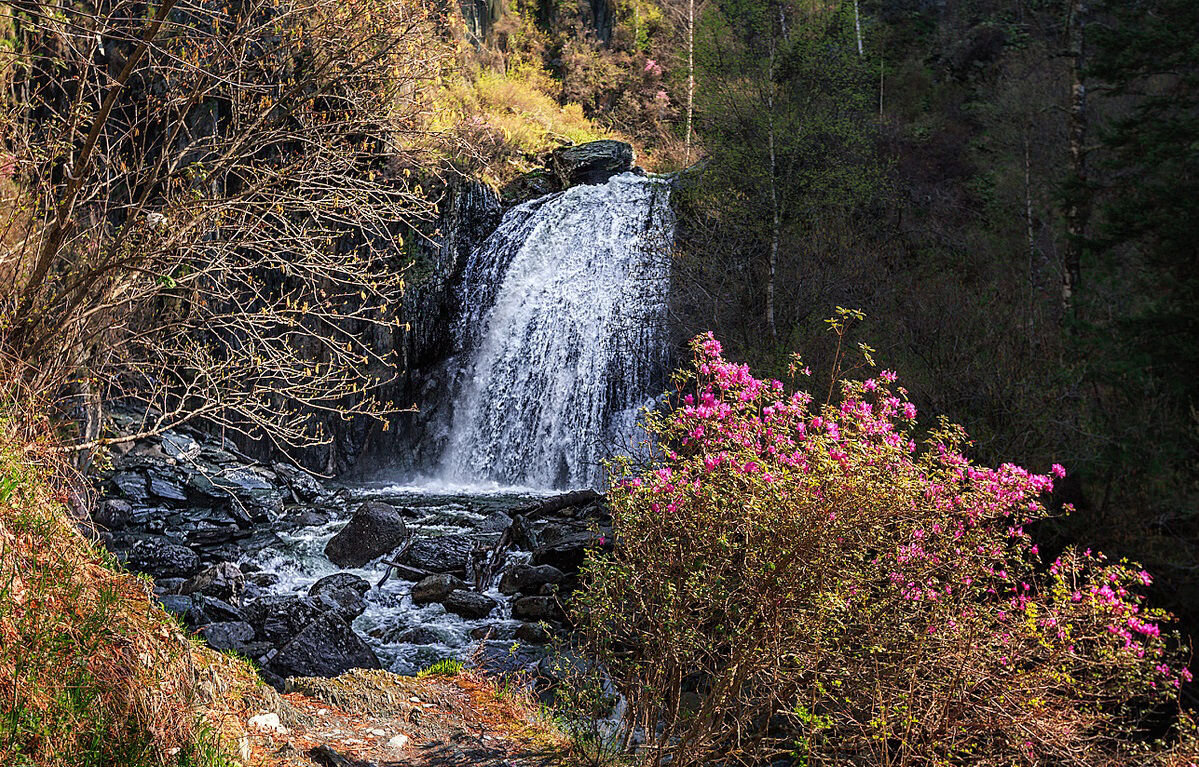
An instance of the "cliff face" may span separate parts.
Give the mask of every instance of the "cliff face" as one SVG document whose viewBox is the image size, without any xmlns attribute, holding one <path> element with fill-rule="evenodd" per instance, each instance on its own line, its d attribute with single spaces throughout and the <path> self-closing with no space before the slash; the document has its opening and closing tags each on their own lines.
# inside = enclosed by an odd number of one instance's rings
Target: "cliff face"
<svg viewBox="0 0 1199 767">
<path fill-rule="evenodd" d="M 436 390 L 428 391 L 428 370 L 435 368 L 453 351 L 452 326 L 457 310 L 453 287 L 472 249 L 484 240 L 498 225 L 504 209 L 497 191 L 479 181 L 466 179 L 452 182 L 445 190 L 437 217 L 425 231 L 412 233 L 403 266 L 407 266 L 408 284 L 398 313 L 403 325 L 390 329 L 377 328 L 373 338 L 374 350 L 381 355 L 393 355 L 398 369 L 379 370 L 380 377 L 388 382 L 376 393 L 380 399 L 406 409 L 436 399 Z M 308 469 L 331 475 L 367 470 L 390 463 L 399 441 L 404 449 L 419 449 L 418 440 L 395 437 L 396 418 L 412 419 L 406 415 L 397 416 L 388 424 L 361 418 L 344 420 L 334 414 L 321 414 L 322 426 L 331 439 L 328 444 L 302 450 L 296 457 Z M 261 459 L 273 458 L 271 446 L 262 443 L 242 444 L 247 453 Z"/>
</svg>

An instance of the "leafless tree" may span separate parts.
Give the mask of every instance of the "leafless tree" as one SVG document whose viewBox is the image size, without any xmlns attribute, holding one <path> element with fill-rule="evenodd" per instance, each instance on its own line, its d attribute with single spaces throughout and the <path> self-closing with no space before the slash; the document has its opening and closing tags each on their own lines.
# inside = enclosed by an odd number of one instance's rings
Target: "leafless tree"
<svg viewBox="0 0 1199 767">
<path fill-rule="evenodd" d="M 130 398 L 147 407 L 146 434 L 196 419 L 292 448 L 326 441 L 321 415 L 380 415 L 393 407 L 376 395 L 394 373 L 389 336 L 403 325 L 396 313 L 413 227 L 433 214 L 432 204 L 409 169 L 432 144 L 422 130 L 433 85 L 451 52 L 436 33 L 437 15 L 420 0 L 167 0 L 157 8 L 129 0 L 96 0 L 76 6 L 31 0 L 13 4 L 12 29 L 18 44 L 6 60 L 0 197 L 0 357 L 10 398 L 17 390 L 90 403 L 78 448 L 97 448 L 106 442 L 95 424 L 99 398 Z"/>
</svg>

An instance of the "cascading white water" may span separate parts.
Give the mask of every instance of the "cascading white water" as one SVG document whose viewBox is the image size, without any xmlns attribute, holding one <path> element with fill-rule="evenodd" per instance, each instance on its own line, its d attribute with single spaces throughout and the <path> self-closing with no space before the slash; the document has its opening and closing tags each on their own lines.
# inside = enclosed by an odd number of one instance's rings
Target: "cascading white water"
<svg viewBox="0 0 1199 767">
<path fill-rule="evenodd" d="M 599 486 L 603 479 L 602 458 L 613 449 L 628 448 L 633 440 L 633 413 L 654 395 L 666 363 L 665 318 L 669 283 L 669 248 L 674 226 L 667 182 L 627 173 L 615 176 L 605 184 L 579 186 L 513 208 L 490 238 L 472 253 L 459 290 L 463 311 L 457 331 L 464 362 L 440 473 L 449 482 L 491 481 L 542 488 Z"/>
</svg>

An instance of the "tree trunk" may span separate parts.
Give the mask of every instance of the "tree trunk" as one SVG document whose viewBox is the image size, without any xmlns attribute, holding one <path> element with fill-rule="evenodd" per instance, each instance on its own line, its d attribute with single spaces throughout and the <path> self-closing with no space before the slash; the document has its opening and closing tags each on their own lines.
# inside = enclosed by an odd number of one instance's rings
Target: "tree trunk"
<svg viewBox="0 0 1199 767">
<path fill-rule="evenodd" d="M 1068 116 L 1069 149 L 1071 161 L 1071 169 L 1076 187 L 1066 203 L 1065 213 L 1067 236 L 1062 273 L 1062 310 L 1067 317 L 1073 313 L 1075 296 L 1081 276 L 1081 256 L 1090 210 L 1085 187 L 1087 180 L 1087 152 L 1086 143 L 1088 119 L 1087 104 L 1087 91 L 1083 75 L 1085 63 L 1085 29 L 1089 10 L 1087 0 L 1071 0 L 1067 22 L 1071 85 L 1071 95 Z"/>
<path fill-rule="evenodd" d="M 864 54 L 863 44 L 860 21 L 859 6 L 859 0 L 854 0 L 854 7 L 855 27 L 857 46 L 860 59 Z"/>
<path fill-rule="evenodd" d="M 781 220 L 777 184 L 777 163 L 775 141 L 774 110 L 774 98 L 775 42 L 772 33 L 769 53 L 767 89 L 769 172 L 769 180 L 772 224 L 768 272 L 766 304 L 766 319 L 772 343 L 777 343 L 777 333 L 775 317 L 775 286 L 780 238 L 780 226 Z"/>
<path fill-rule="evenodd" d="M 689 165 L 691 161 L 694 92 L 695 88 L 694 65 L 694 34 L 695 12 L 695 0 L 688 0 L 687 33 L 687 58 L 688 80 L 685 129 L 685 162 Z"/>
</svg>

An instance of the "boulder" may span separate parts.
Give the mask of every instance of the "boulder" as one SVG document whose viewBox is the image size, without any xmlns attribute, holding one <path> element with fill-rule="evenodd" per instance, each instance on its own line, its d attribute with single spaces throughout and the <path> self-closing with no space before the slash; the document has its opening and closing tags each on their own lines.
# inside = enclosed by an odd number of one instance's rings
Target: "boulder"
<svg viewBox="0 0 1199 767">
<path fill-rule="evenodd" d="M 247 644 L 254 640 L 255 632 L 250 624 L 240 621 L 210 623 L 200 628 L 199 632 L 204 638 L 210 647 L 219 650 L 228 650 L 243 651 Z"/>
<path fill-rule="evenodd" d="M 517 629 L 515 633 L 515 638 L 519 640 L 530 644 L 541 645 L 549 643 L 552 637 L 547 628 L 541 623 L 522 623 Z"/>
<path fill-rule="evenodd" d="M 561 618 L 561 615 L 556 598 L 541 596 L 528 596 L 517 599 L 512 606 L 512 617 L 527 621 L 536 621 Z"/>
<path fill-rule="evenodd" d="M 355 668 L 380 669 L 381 665 L 375 654 L 351 628 L 336 614 L 327 614 L 314 621 L 288 641 L 270 661 L 270 669 L 281 677 L 319 676 L 324 677 L 333 677 Z"/>
<path fill-rule="evenodd" d="M 376 501 L 368 501 L 360 506 L 348 524 L 327 542 L 324 553 L 334 564 L 344 568 L 356 568 L 392 551 L 408 538 L 407 526 L 397 510 L 388 504 Z"/>
<path fill-rule="evenodd" d="M 288 641 L 325 614 L 328 609 L 312 597 L 282 596 L 272 596 L 261 598 L 243 607 L 244 619 L 255 627 L 259 637 L 276 644 L 281 644 Z"/>
<path fill-rule="evenodd" d="M 443 604 L 447 610 L 467 619 L 477 619 L 486 617 L 494 609 L 500 605 L 497 601 L 483 594 L 463 589 L 453 591 L 444 599 Z"/>
<path fill-rule="evenodd" d="M 565 576 L 562 571 L 551 565 L 538 565 L 518 564 L 506 570 L 500 579 L 499 590 L 506 595 L 512 595 L 518 593 L 535 593 L 544 584 L 560 583 Z"/>
<path fill-rule="evenodd" d="M 198 555 L 188 548 L 172 542 L 164 536 L 145 536 L 133 540 L 132 545 L 120 553 L 127 565 L 133 570 L 144 573 L 156 578 L 189 577 L 200 569 L 200 561 Z"/>
<path fill-rule="evenodd" d="M 416 604 L 421 605 L 442 601 L 452 592 L 465 586 L 465 582 L 450 574 L 436 574 L 424 578 L 413 586 L 411 592 L 412 599 Z"/>
<path fill-rule="evenodd" d="M 589 530 L 567 532 L 559 536 L 554 536 L 550 541 L 539 546 L 533 551 L 532 562 L 538 565 L 550 565 L 564 572 L 577 572 L 584 559 L 586 551 L 590 548 L 611 546 L 612 536 L 610 531 L 602 530 L 597 534 Z"/>
<path fill-rule="evenodd" d="M 372 589 L 368 581 L 349 573 L 336 573 L 320 579 L 310 587 L 308 595 L 338 614 L 347 623 L 351 622 L 366 610 L 365 594 Z"/>
<path fill-rule="evenodd" d="M 184 582 L 180 587 L 180 594 L 190 594 L 197 593 L 234 603 L 239 602 L 245 590 L 245 578 L 238 566 L 230 562 L 224 562 L 206 569 Z"/>
<path fill-rule="evenodd" d="M 551 163 L 552 168 L 565 185 L 588 184 L 605 184 L 611 176 L 632 170 L 634 159 L 634 151 L 630 144 L 614 140 L 601 140 L 583 144 L 560 148 L 553 152 Z"/>
<path fill-rule="evenodd" d="M 404 555 L 403 564 L 437 573 L 452 573 L 464 575 L 470 555 L 474 548 L 474 541 L 469 535 L 457 534 L 417 540 Z"/>
</svg>

